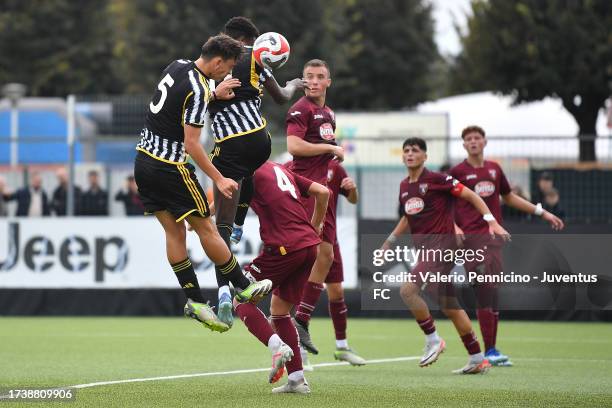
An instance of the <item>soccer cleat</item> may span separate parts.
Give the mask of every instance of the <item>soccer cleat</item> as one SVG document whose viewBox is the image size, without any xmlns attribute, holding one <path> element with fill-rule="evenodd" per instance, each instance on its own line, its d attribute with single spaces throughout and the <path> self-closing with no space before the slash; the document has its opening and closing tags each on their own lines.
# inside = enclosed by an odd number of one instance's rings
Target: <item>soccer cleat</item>
<svg viewBox="0 0 612 408">
<path fill-rule="evenodd" d="M 231 242 L 235 244 L 238 244 L 241 240 L 243 234 L 243 230 L 242 226 L 238 227 L 239 226 L 234 226 L 230 237 Z"/>
<path fill-rule="evenodd" d="M 234 316 L 233 318 L 233 306 L 231 298 L 228 293 L 223 293 L 219 299 L 218 310 L 218 317 L 220 321 L 224 323 L 231 328 L 233 325 Z"/>
<path fill-rule="evenodd" d="M 282 386 L 278 387 L 272 389 L 272 393 L 289 393 L 308 394 L 311 392 L 310 388 L 308 384 L 305 379 L 295 381 L 289 380 L 288 383 Z"/>
<path fill-rule="evenodd" d="M 334 354 L 334 357 L 336 360 L 349 362 L 352 366 L 362 366 L 366 364 L 366 361 L 355 353 L 354 351 L 349 348 L 337 348 Z"/>
<path fill-rule="evenodd" d="M 286 344 L 282 343 L 279 348 L 277 352 L 273 354 L 272 359 L 272 366 L 271 370 L 269 374 L 269 382 L 274 383 L 280 380 L 284 374 L 286 362 L 290 361 L 294 354 L 290 347 Z"/>
<path fill-rule="evenodd" d="M 314 367 L 310 362 L 308 357 L 308 353 L 304 348 L 300 347 L 300 351 L 302 362 L 302 368 L 304 371 L 308 371 L 310 372 L 314 371 Z"/>
<path fill-rule="evenodd" d="M 445 341 L 441 338 L 436 342 L 426 342 L 426 345 L 424 349 L 424 353 L 419 363 L 419 367 L 426 367 L 432 364 L 437 361 L 440 355 L 445 349 Z"/>
<path fill-rule="evenodd" d="M 272 281 L 268 279 L 262 279 L 264 280 L 252 282 L 249 286 L 241 291 L 237 291 L 235 297 L 238 302 L 243 303 L 248 302 L 252 300 L 257 300 L 262 297 L 268 294 L 272 289 Z"/>
<path fill-rule="evenodd" d="M 309 352 L 313 354 L 317 355 L 319 352 L 317 348 L 312 341 L 307 325 L 303 324 L 294 318 L 293 317 L 293 322 L 296 328 L 298 333 L 301 346 Z"/>
<path fill-rule="evenodd" d="M 485 358 L 489 361 L 492 366 L 512 366 L 512 364 L 509 360 L 508 356 L 501 353 L 500 351 L 493 347 L 489 349 L 485 352 Z"/>
<path fill-rule="evenodd" d="M 211 306 L 206 303 L 201 303 L 188 299 L 184 309 L 185 316 L 197 320 L 212 331 L 223 332 L 227 331 L 230 327 L 225 323 L 219 320 L 215 314 Z"/>
<path fill-rule="evenodd" d="M 459 369 L 453 371 L 454 374 L 486 374 L 491 367 L 491 365 L 486 358 L 479 362 L 470 361 L 463 367 Z"/>
</svg>

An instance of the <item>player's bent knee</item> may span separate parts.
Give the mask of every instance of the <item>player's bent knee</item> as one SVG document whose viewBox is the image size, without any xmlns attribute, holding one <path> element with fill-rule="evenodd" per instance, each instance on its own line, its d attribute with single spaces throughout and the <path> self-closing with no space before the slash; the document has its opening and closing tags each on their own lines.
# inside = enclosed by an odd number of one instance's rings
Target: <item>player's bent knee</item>
<svg viewBox="0 0 612 408">
<path fill-rule="evenodd" d="M 333 283 L 331 284 L 327 284 L 328 297 L 330 302 L 336 302 L 342 300 L 344 297 L 344 292 L 342 287 L 341 284 L 337 283 Z"/>
</svg>

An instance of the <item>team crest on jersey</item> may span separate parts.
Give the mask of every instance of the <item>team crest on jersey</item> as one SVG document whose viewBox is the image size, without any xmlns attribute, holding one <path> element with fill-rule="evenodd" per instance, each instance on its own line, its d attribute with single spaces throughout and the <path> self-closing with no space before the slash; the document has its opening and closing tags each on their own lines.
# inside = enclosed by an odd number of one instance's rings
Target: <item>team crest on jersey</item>
<svg viewBox="0 0 612 408">
<path fill-rule="evenodd" d="M 490 196 L 494 194 L 495 190 L 495 184 L 490 181 L 481 181 L 475 185 L 474 191 L 481 197 L 485 198 Z"/>
<path fill-rule="evenodd" d="M 333 140 L 334 138 L 334 130 L 331 124 L 329 123 L 325 123 L 320 126 L 320 135 L 322 139 L 327 140 Z"/>
<path fill-rule="evenodd" d="M 419 197 L 413 197 L 406 201 L 406 202 L 404 206 L 405 213 L 409 215 L 414 215 L 420 213 L 424 208 L 425 204 L 423 200 Z"/>
<path fill-rule="evenodd" d="M 423 184 L 419 184 L 419 191 L 421 195 L 425 195 L 427 193 L 428 189 L 428 184 L 426 183 L 421 183 Z"/>
<path fill-rule="evenodd" d="M 324 115 L 320 114 L 315 114 L 313 117 L 313 119 L 324 119 Z"/>
<path fill-rule="evenodd" d="M 489 169 L 489 173 L 494 180 L 496 177 L 496 170 L 494 169 Z"/>
<path fill-rule="evenodd" d="M 334 173 L 332 169 L 328 169 L 327 176 L 327 181 L 328 183 L 331 182 L 331 181 L 333 177 Z"/>
</svg>

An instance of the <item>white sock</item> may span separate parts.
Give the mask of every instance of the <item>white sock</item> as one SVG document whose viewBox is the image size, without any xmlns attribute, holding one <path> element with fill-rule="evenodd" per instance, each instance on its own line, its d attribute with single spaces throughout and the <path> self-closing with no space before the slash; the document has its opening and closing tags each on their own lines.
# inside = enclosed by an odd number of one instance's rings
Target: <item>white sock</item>
<svg viewBox="0 0 612 408">
<path fill-rule="evenodd" d="M 348 343 L 347 339 L 343 339 L 341 340 L 336 340 L 336 348 L 339 348 L 348 349 Z"/>
<path fill-rule="evenodd" d="M 226 285 L 221 287 L 218 290 L 218 298 L 220 299 L 223 294 L 227 294 L 230 298 L 231 300 L 231 296 L 230 287 Z"/>
<path fill-rule="evenodd" d="M 279 336 L 276 333 L 272 335 L 268 341 L 268 347 L 271 353 L 272 354 L 276 353 L 280 347 L 282 343 L 282 341 Z"/>
<path fill-rule="evenodd" d="M 304 378 L 304 374 L 303 370 L 300 370 L 293 372 L 288 375 L 288 379 L 291 381 L 296 381 L 303 380 Z"/>
<path fill-rule="evenodd" d="M 434 331 L 433 333 L 425 335 L 428 343 L 435 343 L 440 341 L 440 337 L 438 336 L 437 331 Z"/>
<path fill-rule="evenodd" d="M 471 363 L 479 364 L 484 360 L 484 356 L 482 352 L 471 355 L 470 354 L 469 361 Z"/>
</svg>

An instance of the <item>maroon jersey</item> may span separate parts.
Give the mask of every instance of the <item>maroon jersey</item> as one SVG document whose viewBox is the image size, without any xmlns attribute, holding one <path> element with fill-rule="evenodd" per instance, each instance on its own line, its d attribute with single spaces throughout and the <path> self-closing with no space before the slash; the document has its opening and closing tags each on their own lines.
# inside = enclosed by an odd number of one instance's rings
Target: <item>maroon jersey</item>
<svg viewBox="0 0 612 408">
<path fill-rule="evenodd" d="M 300 197 L 307 196 L 312 181 L 298 175 L 279 164 L 268 161 L 261 166 L 254 174 L 253 178 L 254 188 L 254 195 L 251 202 L 251 207 L 258 216 L 260 224 L 260 235 L 265 246 L 278 247 L 282 255 L 310 246 L 318 244 L 321 240 L 310 223 L 310 218 L 300 201 Z"/>
<path fill-rule="evenodd" d="M 454 234 L 453 211 L 453 196 L 458 196 L 464 186 L 451 176 L 444 174 L 430 171 L 425 168 L 416 182 L 410 182 L 408 177 L 401 182 L 399 200 L 410 226 L 411 233 L 416 235 L 447 234 Z"/>
<path fill-rule="evenodd" d="M 332 224 L 335 231 L 336 223 L 336 214 L 338 199 L 340 194 L 346 197 L 349 195 L 349 191 L 340 187 L 343 179 L 349 176 L 338 160 L 331 160 L 329 164 L 327 175 L 327 186 L 330 191 L 330 195 L 328 203 L 328 207 L 326 217 Z"/>
<path fill-rule="evenodd" d="M 485 202 L 498 223 L 502 224 L 502 220 L 500 194 L 505 195 L 511 192 L 509 184 L 501 168 L 497 163 L 490 161 L 485 161 L 483 167 L 475 168 L 465 160 L 449 170 L 450 174 L 464 185 L 478 194 Z M 455 207 L 455 223 L 467 234 L 488 234 L 489 225 L 475 208 L 465 200 L 457 200 Z"/>
<path fill-rule="evenodd" d="M 286 116 L 287 136 L 295 136 L 301 138 L 307 142 L 315 144 L 324 143 L 335 145 L 335 129 L 336 127 L 334 111 L 326 105 L 321 107 L 316 104 L 307 97 L 302 97 L 290 108 Z M 291 170 L 318 183 L 325 184 L 325 180 L 329 162 L 334 156 L 331 154 L 323 154 L 318 156 L 306 157 L 294 156 L 293 160 L 289 166 Z"/>
</svg>

